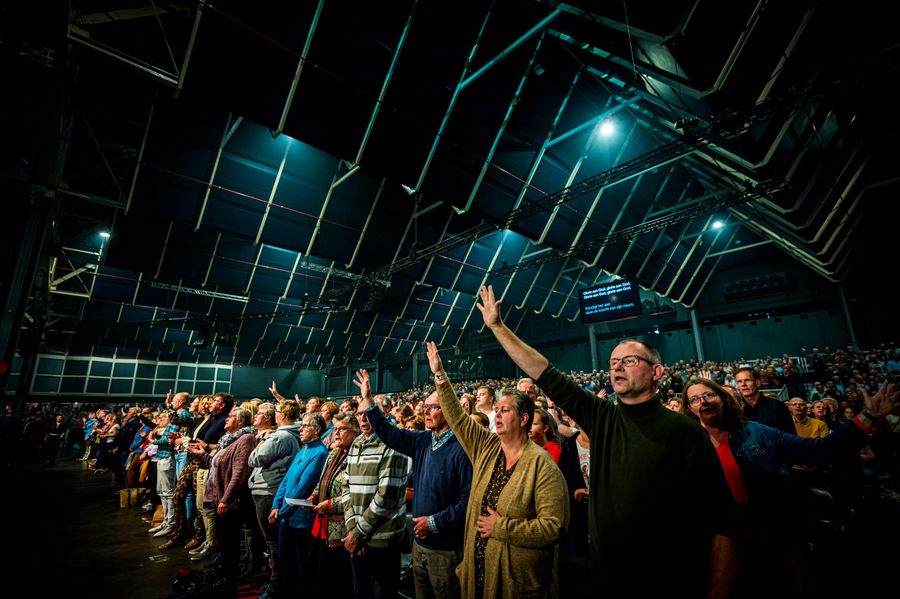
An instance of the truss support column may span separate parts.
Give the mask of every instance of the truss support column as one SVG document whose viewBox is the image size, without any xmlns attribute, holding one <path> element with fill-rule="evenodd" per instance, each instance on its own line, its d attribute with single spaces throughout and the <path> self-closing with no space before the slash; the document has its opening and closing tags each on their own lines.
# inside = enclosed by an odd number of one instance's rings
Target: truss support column
<svg viewBox="0 0 900 599">
<path fill-rule="evenodd" d="M 44 317 L 45 306 L 38 305 L 26 330 L 21 332 L 30 293 L 39 267 L 41 251 L 56 200 L 55 194 L 48 188 L 37 186 L 27 186 L 11 178 L 4 178 L 0 193 L 11 204 L 25 205 L 23 219 L 9 218 L 3 227 L 2 246 L 6 251 L 0 252 L 10 257 L 8 268 L 4 269 L 7 275 L 2 281 L 2 313 L 0 317 L 0 355 L 6 367 L 4 372 L 0 373 L 0 398 L 4 395 L 11 371 L 15 351 L 18 345 L 23 360 L 16 393 L 16 411 L 21 411 L 24 400 L 30 388 Z M 40 293 L 36 294 L 36 303 L 41 304 L 38 298 L 47 294 L 46 281 L 42 281 Z"/>
<path fill-rule="evenodd" d="M 844 318 L 846 330 L 847 330 L 848 338 L 853 347 L 857 347 L 857 341 L 850 314 L 848 305 L 844 291 L 843 286 L 837 286 L 837 294 L 841 307 L 841 311 Z"/>
<path fill-rule="evenodd" d="M 700 334 L 700 329 L 695 308 L 690 310 L 690 315 L 697 360 L 701 362 L 705 360 L 702 342 Z"/>
<path fill-rule="evenodd" d="M 596 330 L 596 325 L 592 324 L 588 326 L 590 354 L 591 356 L 591 364 L 593 368 L 598 368 L 599 364 Z"/>
</svg>

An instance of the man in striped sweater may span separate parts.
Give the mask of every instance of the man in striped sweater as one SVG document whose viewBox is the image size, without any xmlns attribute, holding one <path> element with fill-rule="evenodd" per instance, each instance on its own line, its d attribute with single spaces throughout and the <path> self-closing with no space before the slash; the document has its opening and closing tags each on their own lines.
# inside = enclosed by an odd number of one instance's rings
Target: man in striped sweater
<svg viewBox="0 0 900 599">
<path fill-rule="evenodd" d="M 389 448 L 375 435 L 366 415 L 366 410 L 372 403 L 364 398 L 359 404 L 356 413 L 361 432 L 349 449 L 347 463 L 348 486 L 342 497 L 347 533 L 343 544 L 351 556 L 354 594 L 356 598 L 371 597 L 389 598 L 397 596 L 400 567 L 400 550 L 405 530 L 405 489 L 408 471 L 407 457 Z"/>
</svg>

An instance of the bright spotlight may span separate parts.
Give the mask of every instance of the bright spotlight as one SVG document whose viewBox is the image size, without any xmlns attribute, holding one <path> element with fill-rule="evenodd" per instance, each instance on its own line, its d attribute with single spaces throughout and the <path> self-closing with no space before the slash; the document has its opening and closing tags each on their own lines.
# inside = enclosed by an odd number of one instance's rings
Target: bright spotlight
<svg viewBox="0 0 900 599">
<path fill-rule="evenodd" d="M 600 137 L 610 137 L 615 131 L 615 126 L 611 121 L 607 120 L 601 123 L 598 130 Z"/>
<path fill-rule="evenodd" d="M 712 223 L 712 228 L 716 230 L 721 229 L 724 225 L 723 221 L 717 220 Z"/>
<path fill-rule="evenodd" d="M 99 236 L 105 239 L 111 238 L 110 237 L 110 233 L 105 231 L 103 231 L 99 233 Z"/>
</svg>

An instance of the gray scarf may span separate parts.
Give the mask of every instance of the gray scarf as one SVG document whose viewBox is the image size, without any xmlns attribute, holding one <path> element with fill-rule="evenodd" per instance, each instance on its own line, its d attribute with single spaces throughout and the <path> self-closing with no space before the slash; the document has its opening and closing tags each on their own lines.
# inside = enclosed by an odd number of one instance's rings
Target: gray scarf
<svg viewBox="0 0 900 599">
<path fill-rule="evenodd" d="M 240 437 L 246 434 L 251 434 L 255 435 L 257 433 L 257 429 L 252 426 L 246 426 L 236 431 L 227 433 L 220 438 L 217 444 L 217 452 L 220 452 Z"/>
</svg>

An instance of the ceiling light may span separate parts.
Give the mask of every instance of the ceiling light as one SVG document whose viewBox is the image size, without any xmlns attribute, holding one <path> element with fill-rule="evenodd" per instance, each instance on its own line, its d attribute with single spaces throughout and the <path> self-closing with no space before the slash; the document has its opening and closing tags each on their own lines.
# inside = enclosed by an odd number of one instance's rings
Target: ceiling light
<svg viewBox="0 0 900 599">
<path fill-rule="evenodd" d="M 597 129 L 599 136 L 604 137 L 610 137 L 615 131 L 615 127 L 612 121 L 608 120 L 603 120 L 599 125 Z"/>
<path fill-rule="evenodd" d="M 715 230 L 721 229 L 724 225 L 723 221 L 717 220 L 713 222 L 711 226 Z"/>
<path fill-rule="evenodd" d="M 106 239 L 110 238 L 110 233 L 106 231 L 101 231 L 99 234 L 99 236 L 105 239 Z"/>
</svg>

